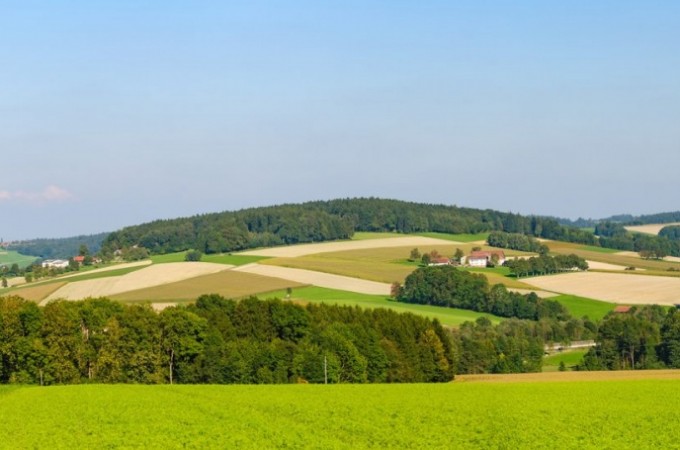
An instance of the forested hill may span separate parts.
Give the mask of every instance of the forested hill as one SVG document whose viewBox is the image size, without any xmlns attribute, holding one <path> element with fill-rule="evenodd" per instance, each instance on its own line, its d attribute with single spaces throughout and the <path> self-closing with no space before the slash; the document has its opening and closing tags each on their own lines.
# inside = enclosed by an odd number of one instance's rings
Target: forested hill
<svg viewBox="0 0 680 450">
<path fill-rule="evenodd" d="M 110 234 L 103 243 L 103 250 L 107 252 L 136 246 L 148 249 L 151 253 L 158 254 L 195 249 L 208 253 L 227 252 L 259 247 L 334 240 L 350 238 L 355 231 L 384 231 L 406 233 L 429 232 L 462 233 L 474 233 L 497 230 L 534 235 L 533 236 L 594 244 L 596 240 L 592 233 L 562 226 L 554 219 L 522 216 L 517 214 L 444 205 L 428 204 L 373 198 L 356 198 L 312 202 L 246 209 L 238 211 L 215 213 L 168 220 L 160 220 L 140 225 L 127 227 Z"/>
<path fill-rule="evenodd" d="M 81 245 L 86 245 L 91 253 L 95 253 L 100 250 L 102 243 L 109 233 L 101 233 L 92 235 L 86 235 L 64 238 L 34 239 L 13 243 L 7 248 L 17 251 L 22 254 L 46 259 L 55 258 L 69 258 L 75 255 L 78 255 Z"/>
</svg>

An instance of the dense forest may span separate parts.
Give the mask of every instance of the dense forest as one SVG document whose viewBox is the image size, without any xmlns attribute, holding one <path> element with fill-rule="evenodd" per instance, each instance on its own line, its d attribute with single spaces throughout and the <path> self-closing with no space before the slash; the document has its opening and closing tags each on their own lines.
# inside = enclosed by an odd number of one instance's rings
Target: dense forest
<svg viewBox="0 0 680 450">
<path fill-rule="evenodd" d="M 79 250 L 84 244 L 92 254 L 97 253 L 101 248 L 103 242 L 110 233 L 101 233 L 92 235 L 84 235 L 66 238 L 41 239 L 37 239 L 17 242 L 10 244 L 8 248 L 25 255 L 35 256 L 44 259 L 67 259 L 79 254 Z"/>
<path fill-rule="evenodd" d="M 638 369 L 680 368 L 680 310 L 674 308 L 668 309 L 656 306 L 634 307 L 627 313 L 612 313 L 605 317 L 599 327 L 596 340 L 597 346 L 593 348 L 585 355 L 583 363 L 580 368 L 584 370 L 613 370 Z"/>
<path fill-rule="evenodd" d="M 245 299 L 238 302 L 225 299 L 217 295 L 204 295 L 189 307 L 172 307 L 156 313 L 149 305 L 127 305 L 105 299 L 51 302 L 43 308 L 17 297 L 0 297 L 0 383 L 43 384 L 108 383 L 208 383 L 227 384 L 300 383 L 447 382 L 457 373 L 500 373 L 540 371 L 545 343 L 592 338 L 596 330 L 592 322 L 572 318 L 562 321 L 545 318 L 535 321 L 511 319 L 494 326 L 486 317 L 453 330 L 445 329 L 435 320 L 382 308 L 372 309 L 321 304 L 302 306 L 278 300 Z"/>
<path fill-rule="evenodd" d="M 490 313 L 503 317 L 536 320 L 547 318 L 563 321 L 571 319 L 569 313 L 560 303 L 553 300 L 539 298 L 535 293 L 521 294 L 509 291 L 501 284 L 490 286 L 486 277 L 482 274 L 471 273 L 451 266 L 432 266 L 419 268 L 407 276 L 403 285 L 393 287 L 393 294 L 398 301 L 403 302 L 457 308 Z"/>
<path fill-rule="evenodd" d="M 104 253 L 137 246 L 145 249 L 154 254 L 197 249 L 207 254 L 241 250 L 249 248 L 344 239 L 350 238 L 355 231 L 373 231 L 407 233 L 428 232 L 459 233 L 475 233 L 495 230 L 532 235 L 538 237 L 596 245 L 596 238 L 592 233 L 574 228 L 563 227 L 554 219 L 535 217 L 527 217 L 516 214 L 451 206 L 425 204 L 373 198 L 358 198 L 311 202 L 295 205 L 286 205 L 248 209 L 232 212 L 215 213 L 169 220 L 162 220 L 125 228 L 109 235 L 103 245 Z"/>
<path fill-rule="evenodd" d="M 542 254 L 547 254 L 549 250 L 548 246 L 542 244 L 533 237 L 527 235 L 516 233 L 509 233 L 500 231 L 490 232 L 487 241 L 488 245 L 500 248 L 504 248 L 528 252 L 532 252 Z"/>
</svg>

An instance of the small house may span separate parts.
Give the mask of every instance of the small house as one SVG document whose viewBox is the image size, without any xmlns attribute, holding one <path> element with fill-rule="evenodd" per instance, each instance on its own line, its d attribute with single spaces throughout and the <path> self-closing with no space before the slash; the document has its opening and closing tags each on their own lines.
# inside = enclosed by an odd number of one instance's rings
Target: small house
<svg viewBox="0 0 680 450">
<path fill-rule="evenodd" d="M 490 251 L 474 251 L 468 256 L 466 260 L 467 264 L 473 267 L 485 267 L 491 263 L 496 259 L 496 265 L 502 265 L 506 260 L 505 253 L 501 250 L 492 250 Z"/>
<path fill-rule="evenodd" d="M 451 260 L 449 258 L 440 256 L 441 257 L 436 257 L 430 260 L 429 264 L 427 265 L 432 266 L 438 266 L 449 265 L 451 264 Z"/>
</svg>

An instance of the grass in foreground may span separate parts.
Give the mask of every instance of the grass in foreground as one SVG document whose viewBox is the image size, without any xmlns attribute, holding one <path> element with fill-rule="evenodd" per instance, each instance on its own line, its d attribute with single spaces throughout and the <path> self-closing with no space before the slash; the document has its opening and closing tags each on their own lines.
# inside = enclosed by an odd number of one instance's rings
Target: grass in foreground
<svg viewBox="0 0 680 450">
<path fill-rule="evenodd" d="M 312 286 L 292 289 L 291 300 L 301 302 L 320 302 L 341 305 L 358 306 L 372 308 L 388 308 L 400 312 L 408 312 L 418 315 L 437 319 L 443 324 L 449 326 L 457 326 L 466 321 L 474 321 L 480 317 L 487 317 L 491 322 L 496 323 L 501 322 L 502 318 L 489 314 L 460 309 L 395 302 L 384 296 L 363 294 Z M 280 290 L 259 296 L 263 298 L 286 298 L 286 290 Z"/>
<path fill-rule="evenodd" d="M 612 303 L 571 295 L 565 294 L 550 298 L 551 300 L 555 300 L 565 306 L 572 316 L 579 318 L 587 316 L 594 321 L 600 320 L 607 314 L 614 309 L 616 305 Z"/>
<path fill-rule="evenodd" d="M 351 385 L 205 386 L 87 385 L 47 387 L 23 387 L 0 391 L 0 440 L 14 448 L 308 448 L 434 448 L 438 449 L 519 448 L 675 448 L 680 427 L 680 412 L 676 406 L 680 401 L 680 379 L 595 382 L 481 383 L 470 382 L 424 385 Z"/>
</svg>

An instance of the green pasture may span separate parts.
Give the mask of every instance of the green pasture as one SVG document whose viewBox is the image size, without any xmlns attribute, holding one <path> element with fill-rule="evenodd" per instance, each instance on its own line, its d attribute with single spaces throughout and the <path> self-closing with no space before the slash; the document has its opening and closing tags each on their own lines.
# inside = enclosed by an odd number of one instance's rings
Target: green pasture
<svg viewBox="0 0 680 450">
<path fill-rule="evenodd" d="M 350 240 L 368 240 L 375 239 L 394 238 L 408 236 L 400 233 L 378 232 L 355 232 Z"/>
<path fill-rule="evenodd" d="M 602 382 L 592 381 L 518 383 L 495 383 L 455 382 L 446 384 L 360 385 L 181 386 L 101 385 L 1 388 L 0 396 L 0 441 L 4 447 L 65 449 L 82 448 L 304 448 L 330 449 L 389 448 L 440 449 L 521 448 L 600 449 L 677 448 L 680 429 L 680 380 L 631 380 Z"/>
<path fill-rule="evenodd" d="M 266 257 L 236 254 L 207 254 L 202 256 L 201 261 L 206 262 L 233 265 L 238 266 L 252 263 L 268 258 Z M 171 263 L 180 262 L 185 262 L 185 258 L 186 252 L 177 252 L 168 254 L 151 256 L 151 261 L 155 264 Z"/>
<path fill-rule="evenodd" d="M 1 249 L 0 252 L 0 266 L 10 266 L 16 264 L 21 268 L 27 267 L 38 259 L 34 256 L 30 256 L 21 254 L 15 251 Z"/>
<path fill-rule="evenodd" d="M 574 317 L 580 318 L 587 315 L 591 320 L 595 321 L 600 320 L 606 315 L 614 309 L 616 305 L 611 303 L 572 295 L 565 294 L 554 297 L 551 297 L 550 300 L 554 300 L 562 304 L 570 313 Z"/>
<path fill-rule="evenodd" d="M 488 232 L 483 233 L 471 234 L 453 234 L 447 233 L 429 232 L 424 233 L 419 233 L 416 235 L 427 237 L 458 242 L 468 243 L 480 241 L 484 241 L 488 238 L 489 234 Z"/>
<path fill-rule="evenodd" d="M 313 302 L 353 306 L 358 306 L 366 308 L 388 308 L 400 312 L 408 312 L 418 315 L 437 319 L 443 324 L 449 326 L 457 326 L 466 321 L 474 321 L 481 316 L 486 317 L 494 323 L 499 323 L 502 318 L 489 314 L 460 309 L 442 307 L 427 305 L 420 305 L 396 302 L 385 296 L 362 294 L 313 286 L 293 288 L 290 300 L 304 303 Z M 280 290 L 259 295 L 262 298 L 276 298 L 285 299 L 288 293 L 284 290 Z"/>
<path fill-rule="evenodd" d="M 573 367 L 581 363 L 585 354 L 586 354 L 587 350 L 580 349 L 578 350 L 567 351 L 544 357 L 543 360 L 543 372 L 551 372 L 558 371 L 559 369 L 560 362 L 564 362 L 564 364 L 568 370 L 572 370 Z"/>
</svg>

